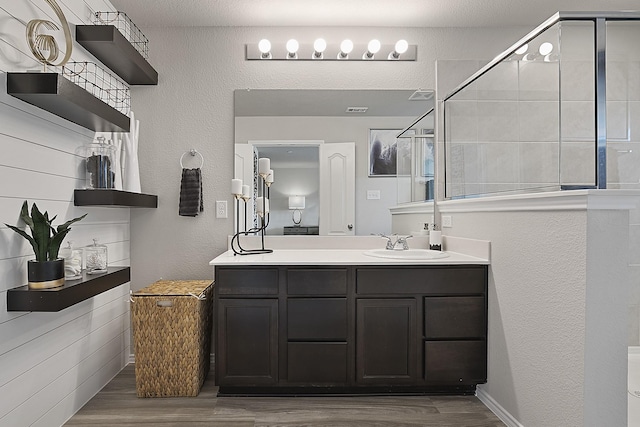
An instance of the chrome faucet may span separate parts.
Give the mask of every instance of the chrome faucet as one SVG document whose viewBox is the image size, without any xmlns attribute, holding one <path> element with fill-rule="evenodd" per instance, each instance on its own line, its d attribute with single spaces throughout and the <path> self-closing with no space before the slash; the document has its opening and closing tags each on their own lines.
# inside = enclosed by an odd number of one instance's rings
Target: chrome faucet
<svg viewBox="0 0 640 427">
<path fill-rule="evenodd" d="M 394 246 L 394 248 L 396 244 L 402 244 L 402 250 L 409 250 L 409 248 L 407 240 L 408 239 L 413 237 L 412 235 L 408 235 L 408 236 L 398 238 Z"/>
<path fill-rule="evenodd" d="M 409 250 L 409 245 L 408 247 L 407 239 L 408 239 L 414 236 L 410 235 L 404 237 L 400 237 L 393 241 L 391 237 L 383 234 L 378 234 L 378 236 L 388 239 L 387 240 L 385 248 L 387 250 L 394 250 L 397 244 L 401 244 L 402 246 L 402 250 Z M 395 234 L 391 235 L 394 236 L 398 236 Z"/>
</svg>

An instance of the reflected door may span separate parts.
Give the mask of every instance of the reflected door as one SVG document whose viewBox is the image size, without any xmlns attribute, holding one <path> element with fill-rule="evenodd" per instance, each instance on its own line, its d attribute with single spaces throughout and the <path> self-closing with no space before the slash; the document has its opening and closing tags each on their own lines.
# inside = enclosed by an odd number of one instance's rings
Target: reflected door
<svg viewBox="0 0 640 427">
<path fill-rule="evenodd" d="M 319 235 L 355 235 L 355 142 L 347 143 L 320 144 L 320 200 Z"/>
</svg>

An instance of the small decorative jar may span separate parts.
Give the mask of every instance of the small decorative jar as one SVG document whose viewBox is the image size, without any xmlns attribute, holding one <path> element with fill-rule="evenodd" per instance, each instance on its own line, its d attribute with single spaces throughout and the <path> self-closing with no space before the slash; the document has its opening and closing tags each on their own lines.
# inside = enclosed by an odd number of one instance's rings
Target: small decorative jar
<svg viewBox="0 0 640 427">
<path fill-rule="evenodd" d="M 84 247 L 84 261 L 87 272 L 87 274 L 92 274 L 107 273 L 107 246 L 98 244 L 98 239 L 93 239 L 94 244 Z"/>
<path fill-rule="evenodd" d="M 105 137 L 98 137 L 97 140 L 87 145 L 80 147 L 77 152 L 83 159 L 85 164 L 86 176 L 85 188 L 90 189 L 111 189 L 115 187 L 115 180 L 114 161 L 116 153 L 115 146 L 110 143 L 107 143 Z"/>
<path fill-rule="evenodd" d="M 81 270 L 82 272 L 82 252 L 79 250 L 74 250 L 72 247 L 72 241 L 67 241 L 68 246 L 59 250 L 59 257 L 64 259 L 65 279 L 69 280 L 73 280 L 78 279 L 82 277 Z"/>
</svg>

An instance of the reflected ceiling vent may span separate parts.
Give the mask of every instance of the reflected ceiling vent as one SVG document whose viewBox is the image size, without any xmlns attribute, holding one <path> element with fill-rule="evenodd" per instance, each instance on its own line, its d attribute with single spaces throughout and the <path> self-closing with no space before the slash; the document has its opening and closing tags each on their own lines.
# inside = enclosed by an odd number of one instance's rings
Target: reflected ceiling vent
<svg viewBox="0 0 640 427">
<path fill-rule="evenodd" d="M 434 92 L 431 90 L 427 90 L 417 89 L 408 99 L 408 100 L 413 101 L 424 101 L 431 100 L 433 97 Z"/>
<path fill-rule="evenodd" d="M 368 107 L 347 107 L 346 112 L 347 113 L 366 113 L 368 109 Z"/>
</svg>

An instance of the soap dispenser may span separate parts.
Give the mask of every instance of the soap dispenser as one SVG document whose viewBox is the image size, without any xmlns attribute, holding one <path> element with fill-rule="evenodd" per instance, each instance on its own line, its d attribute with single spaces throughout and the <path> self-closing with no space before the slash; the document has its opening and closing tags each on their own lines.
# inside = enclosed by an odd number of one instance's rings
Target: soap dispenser
<svg viewBox="0 0 640 427">
<path fill-rule="evenodd" d="M 431 250 L 435 250 L 440 251 L 442 250 L 442 235 L 440 230 L 436 230 L 436 225 L 435 223 L 431 226 L 433 226 L 432 230 L 429 234 L 429 245 Z"/>
</svg>

